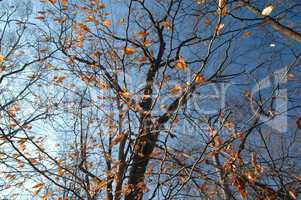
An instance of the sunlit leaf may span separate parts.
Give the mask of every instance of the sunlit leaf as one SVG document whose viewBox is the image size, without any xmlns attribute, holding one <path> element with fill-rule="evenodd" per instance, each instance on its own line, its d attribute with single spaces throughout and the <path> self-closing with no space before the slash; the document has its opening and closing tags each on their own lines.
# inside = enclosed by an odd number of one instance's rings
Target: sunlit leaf
<svg viewBox="0 0 301 200">
<path fill-rule="evenodd" d="M 89 27 L 86 25 L 82 23 L 80 24 L 79 25 L 80 29 L 87 32 L 89 31 Z"/>
<path fill-rule="evenodd" d="M 216 28 L 216 35 L 220 35 L 220 33 L 225 26 L 223 23 L 222 23 L 218 24 L 218 26 Z"/>
<path fill-rule="evenodd" d="M 263 9 L 261 14 L 264 16 L 266 16 L 270 15 L 270 14 L 273 10 L 274 9 L 273 5 L 269 5 Z"/>
<path fill-rule="evenodd" d="M 185 61 L 184 57 L 180 56 L 179 59 L 178 63 L 176 65 L 177 68 L 181 70 L 186 70 L 187 69 L 187 65 Z"/>
<path fill-rule="evenodd" d="M 61 2 L 63 6 L 67 6 L 68 4 L 68 0 L 61 0 Z"/>
<path fill-rule="evenodd" d="M 149 33 L 145 31 L 142 31 L 138 33 L 139 37 L 143 39 L 149 34 Z"/>
<path fill-rule="evenodd" d="M 197 76 L 196 74 L 195 81 L 197 84 L 201 84 L 205 83 L 206 80 L 205 79 L 204 75 L 200 74 L 198 74 Z"/>
<path fill-rule="evenodd" d="M 135 53 L 136 51 L 136 50 L 132 48 L 127 47 L 124 49 L 124 53 L 127 55 L 130 55 Z"/>
<path fill-rule="evenodd" d="M 225 16 L 227 13 L 227 8 L 226 3 L 227 5 L 227 0 L 219 0 L 218 9 L 218 14 L 222 16 Z"/>
<path fill-rule="evenodd" d="M 41 182 L 39 183 L 38 183 L 32 187 L 34 189 L 39 188 L 43 188 L 45 184 Z"/>
<path fill-rule="evenodd" d="M 103 25 L 108 28 L 110 27 L 111 23 L 111 21 L 107 19 L 108 20 L 104 20 L 103 23 Z"/>
<path fill-rule="evenodd" d="M 179 93 L 181 91 L 182 91 L 183 88 L 179 85 L 174 86 L 171 90 L 170 88 L 170 93 L 174 93 L 172 94 Z"/>
<path fill-rule="evenodd" d="M 57 1 L 58 0 L 49 0 L 50 3 L 55 4 Z"/>
<path fill-rule="evenodd" d="M 1 55 L 0 56 L 0 62 L 4 62 L 5 60 L 5 56 Z"/>
</svg>

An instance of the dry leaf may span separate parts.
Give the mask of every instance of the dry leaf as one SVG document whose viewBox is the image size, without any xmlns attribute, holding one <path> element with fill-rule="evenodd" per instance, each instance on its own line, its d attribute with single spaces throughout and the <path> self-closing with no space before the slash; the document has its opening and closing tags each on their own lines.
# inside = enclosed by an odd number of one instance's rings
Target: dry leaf
<svg viewBox="0 0 301 200">
<path fill-rule="evenodd" d="M 68 0 L 61 0 L 61 4 L 64 6 L 67 6 L 68 4 Z"/>
<path fill-rule="evenodd" d="M 163 25 L 166 29 L 171 30 L 172 29 L 172 25 L 170 21 L 168 20 L 167 20 L 163 22 Z"/>
<path fill-rule="evenodd" d="M 242 34 L 246 37 L 249 37 L 253 34 L 249 31 L 247 31 Z"/>
<path fill-rule="evenodd" d="M 55 4 L 56 2 L 56 0 L 49 0 L 50 3 Z"/>
<path fill-rule="evenodd" d="M 40 188 L 44 187 L 44 183 L 40 182 L 42 183 L 39 183 L 33 186 L 32 188 L 36 189 L 34 188 Z"/>
<path fill-rule="evenodd" d="M 109 20 L 104 20 L 103 23 L 104 26 L 108 28 L 110 27 L 111 23 L 111 21 Z"/>
<path fill-rule="evenodd" d="M 202 84 L 206 81 L 204 75 L 200 74 L 198 74 L 195 78 L 195 82 L 198 84 Z"/>
<path fill-rule="evenodd" d="M 185 61 L 184 57 L 180 56 L 179 59 L 178 63 L 176 65 L 177 68 L 184 71 L 185 70 L 187 69 L 187 65 Z"/>
<path fill-rule="evenodd" d="M 1 55 L 0 56 L 0 62 L 4 62 L 5 60 L 5 56 Z"/>
<path fill-rule="evenodd" d="M 141 39 L 144 39 L 149 33 L 145 31 L 142 31 L 137 34 L 139 35 Z"/>
<path fill-rule="evenodd" d="M 143 62 L 147 61 L 147 57 L 143 56 L 144 57 L 139 57 L 135 59 L 135 61 L 142 62 Z"/>
<path fill-rule="evenodd" d="M 45 17 L 43 16 L 38 16 L 34 18 L 40 20 L 41 20 L 41 21 L 45 19 Z"/>
<path fill-rule="evenodd" d="M 227 5 L 227 0 L 219 0 L 218 9 L 217 11 L 220 16 L 226 16 L 227 12 L 227 8 L 226 3 Z"/>
<path fill-rule="evenodd" d="M 88 32 L 89 30 L 88 26 L 82 23 L 80 24 L 79 25 L 80 29 L 84 31 Z"/>
<path fill-rule="evenodd" d="M 120 134 L 115 138 L 114 139 L 112 142 L 112 145 L 115 145 L 121 142 L 125 137 L 126 136 L 122 133 Z"/>
<path fill-rule="evenodd" d="M 263 9 L 261 14 L 263 15 L 261 16 L 266 16 L 270 15 L 270 14 L 273 10 L 274 9 L 273 5 L 269 5 Z"/>
<path fill-rule="evenodd" d="M 173 87 L 170 91 L 170 93 L 174 93 L 173 94 L 180 92 L 182 89 L 183 88 L 179 85 L 177 85 Z"/>
<path fill-rule="evenodd" d="M 220 35 L 221 30 L 223 29 L 225 25 L 222 23 L 220 23 L 216 28 L 216 35 Z"/>
<path fill-rule="evenodd" d="M 130 55 L 135 53 L 137 51 L 135 49 L 127 47 L 127 48 L 124 49 L 124 53 L 127 55 Z"/>
</svg>

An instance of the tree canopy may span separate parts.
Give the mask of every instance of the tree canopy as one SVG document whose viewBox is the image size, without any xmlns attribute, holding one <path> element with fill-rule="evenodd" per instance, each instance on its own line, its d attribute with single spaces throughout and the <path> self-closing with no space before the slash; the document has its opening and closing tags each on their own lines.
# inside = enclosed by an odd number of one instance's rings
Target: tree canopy
<svg viewBox="0 0 301 200">
<path fill-rule="evenodd" d="M 301 26 L 300 0 L 234 0 L 59 0 L 21 1 L 1 0 L 0 8 L 0 196 L 7 199 L 78 200 L 207 199 L 227 200 L 246 199 L 271 200 L 291 200 L 300 198 L 301 188 L 301 134 L 300 86 Z"/>
</svg>

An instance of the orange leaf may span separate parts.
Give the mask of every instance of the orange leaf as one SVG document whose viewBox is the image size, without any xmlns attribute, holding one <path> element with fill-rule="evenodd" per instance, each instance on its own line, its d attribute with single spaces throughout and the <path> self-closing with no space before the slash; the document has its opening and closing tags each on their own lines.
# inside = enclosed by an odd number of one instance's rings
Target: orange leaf
<svg viewBox="0 0 301 200">
<path fill-rule="evenodd" d="M 195 81 L 197 84 L 202 84 L 206 81 L 204 75 L 200 74 L 198 74 L 197 76 L 196 74 Z"/>
<path fill-rule="evenodd" d="M 80 29 L 84 31 L 89 31 L 89 30 L 88 26 L 82 23 L 80 24 L 79 25 Z"/>
<path fill-rule="evenodd" d="M 87 16 L 86 21 L 89 22 L 94 22 L 94 20 L 95 20 L 93 16 Z"/>
<path fill-rule="evenodd" d="M 145 31 L 142 31 L 138 33 L 141 38 L 144 39 L 149 33 Z"/>
<path fill-rule="evenodd" d="M 6 61 L 5 60 L 5 56 L 1 55 L 0 56 L 0 62 Z"/>
<path fill-rule="evenodd" d="M 103 23 L 104 26 L 108 28 L 110 27 L 111 23 L 111 21 L 109 20 L 104 20 Z"/>
<path fill-rule="evenodd" d="M 169 91 L 174 94 L 175 93 L 177 93 L 181 91 L 182 89 L 182 87 L 178 85 L 175 86 Z"/>
<path fill-rule="evenodd" d="M 50 3 L 55 4 L 56 2 L 56 0 L 49 0 Z"/>
<path fill-rule="evenodd" d="M 67 6 L 68 4 L 68 0 L 61 0 L 61 2 L 63 6 Z"/>
<path fill-rule="evenodd" d="M 185 61 L 184 57 L 180 56 L 179 59 L 178 63 L 176 65 L 177 68 L 184 71 L 185 69 L 186 71 L 187 65 Z"/>
<path fill-rule="evenodd" d="M 61 166 L 59 164 L 58 169 L 58 176 L 60 176 L 60 178 L 63 174 L 63 170 Z"/>
<path fill-rule="evenodd" d="M 32 188 L 43 188 L 44 187 L 44 183 L 40 182 L 42 183 L 39 183 L 33 186 Z"/>
<path fill-rule="evenodd" d="M 148 59 L 144 56 L 143 57 L 139 57 L 135 59 L 136 61 L 140 62 L 144 62 Z"/>
<path fill-rule="evenodd" d="M 163 22 L 163 25 L 166 29 L 171 30 L 172 26 L 172 23 L 169 21 L 167 20 Z"/>
<path fill-rule="evenodd" d="M 152 40 L 148 40 L 148 39 L 144 41 L 143 43 L 144 47 L 145 45 L 146 47 L 151 45 L 152 44 Z"/>
<path fill-rule="evenodd" d="M 127 47 L 127 48 L 124 49 L 125 54 L 128 55 L 134 54 L 136 51 L 135 49 Z"/>
</svg>

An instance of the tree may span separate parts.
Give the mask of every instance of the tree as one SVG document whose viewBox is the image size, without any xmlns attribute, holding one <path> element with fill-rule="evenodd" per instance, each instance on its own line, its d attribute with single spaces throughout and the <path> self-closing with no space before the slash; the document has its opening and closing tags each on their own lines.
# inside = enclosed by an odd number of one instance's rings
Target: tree
<svg viewBox="0 0 301 200">
<path fill-rule="evenodd" d="M 1 109 L 5 115 L 0 129 L 4 148 L 1 159 L 7 173 L 4 179 L 12 182 L 18 176 L 23 181 L 7 185 L 6 191 L 18 187 L 32 195 L 44 199 L 107 199 L 111 200 L 158 199 L 263 199 L 297 199 L 301 188 L 299 171 L 300 167 L 298 130 L 295 123 L 299 109 L 298 65 L 300 65 L 300 28 L 297 23 L 301 15 L 295 13 L 301 5 L 292 0 L 288 4 L 279 0 L 266 5 L 259 1 L 193 0 L 147 1 L 143 0 L 115 1 L 103 1 L 41 0 L 27 20 L 18 23 L 18 31 L 30 27 L 36 34 L 27 36 L 24 46 L 19 38 L 11 51 L 15 52 L 20 47 L 24 48 L 29 61 L 22 65 L 13 63 L 15 70 L 6 64 L 10 53 L 2 57 L 3 74 L 1 80 L 17 74 L 21 91 L 11 90 L 12 82 L 5 86 L 12 96 Z M 23 78 L 23 72 L 34 72 L 27 78 Z M 5 19 L 4 25 L 16 20 Z M 23 113 L 23 107 L 30 110 L 29 114 Z M 280 98 L 286 106 L 279 107 Z M 271 123 L 285 126 L 286 130 Z M 20 59 L 15 54 L 12 59 Z M 13 13 L 10 6 L 8 12 Z"/>
</svg>

